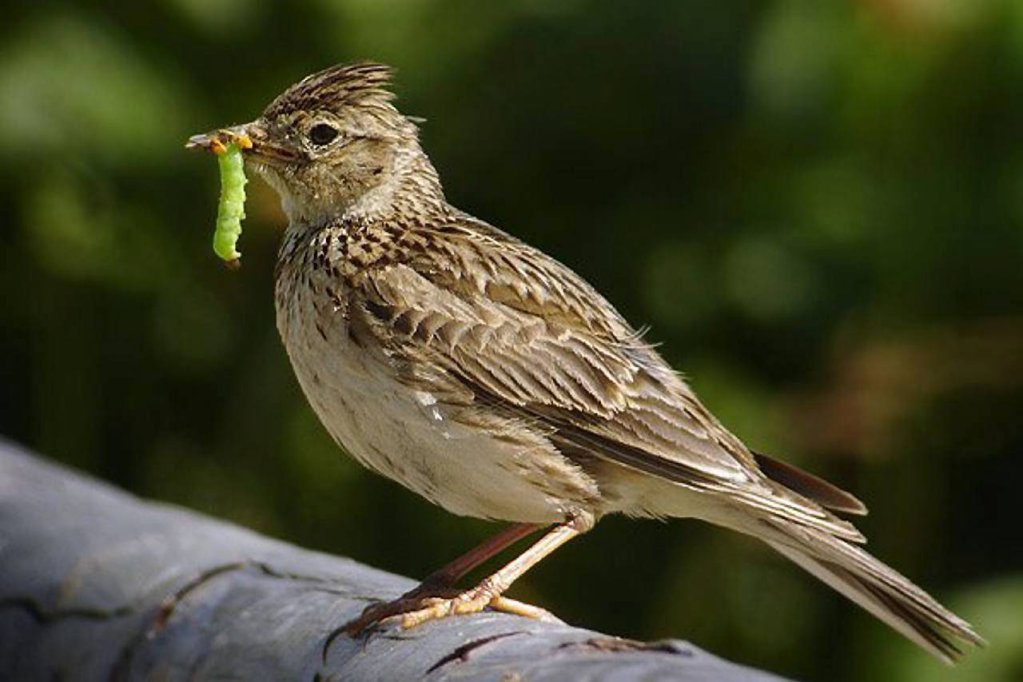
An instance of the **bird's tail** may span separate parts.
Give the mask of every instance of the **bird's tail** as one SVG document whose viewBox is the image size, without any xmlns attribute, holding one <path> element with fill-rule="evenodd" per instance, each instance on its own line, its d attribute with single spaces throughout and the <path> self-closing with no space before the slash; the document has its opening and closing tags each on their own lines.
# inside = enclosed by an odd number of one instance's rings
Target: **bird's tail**
<svg viewBox="0 0 1023 682">
<path fill-rule="evenodd" d="M 825 530 L 807 526 L 788 520 L 772 518 L 764 519 L 755 534 L 775 549 L 949 665 L 962 655 L 962 645 L 983 646 L 985 642 L 968 623 L 951 612 L 915 584 L 856 545 L 836 537 Z"/>
</svg>

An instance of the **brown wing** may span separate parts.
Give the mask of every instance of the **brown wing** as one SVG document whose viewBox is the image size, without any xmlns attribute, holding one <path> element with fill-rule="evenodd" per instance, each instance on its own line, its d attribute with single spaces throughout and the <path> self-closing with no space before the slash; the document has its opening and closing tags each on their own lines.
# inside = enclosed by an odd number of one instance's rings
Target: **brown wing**
<svg viewBox="0 0 1023 682">
<path fill-rule="evenodd" d="M 368 332 L 374 332 L 394 360 L 409 371 L 437 368 L 434 375 L 456 383 L 451 392 L 470 391 L 473 401 L 533 421 L 554 434 L 554 440 L 645 473 L 706 490 L 727 490 L 755 505 L 804 522 L 821 522 L 846 538 L 859 539 L 859 534 L 814 504 L 771 484 L 759 470 L 751 453 L 704 408 L 686 384 L 592 287 L 560 263 L 488 226 L 473 222 L 419 234 L 427 241 L 410 262 L 386 267 L 360 279 Z"/>
<path fill-rule="evenodd" d="M 850 493 L 816 476 L 793 465 L 773 458 L 762 453 L 754 452 L 754 457 L 761 471 L 773 481 L 831 510 L 856 515 L 866 515 L 867 509 L 863 502 Z"/>
</svg>

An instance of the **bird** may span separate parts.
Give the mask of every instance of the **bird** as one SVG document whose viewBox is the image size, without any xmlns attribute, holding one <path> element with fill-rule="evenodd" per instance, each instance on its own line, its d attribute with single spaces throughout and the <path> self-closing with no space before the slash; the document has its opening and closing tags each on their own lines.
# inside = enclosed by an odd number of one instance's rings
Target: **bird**
<svg viewBox="0 0 1023 682">
<path fill-rule="evenodd" d="M 274 290 L 277 328 L 303 393 L 330 436 L 357 461 L 456 515 L 511 523 L 493 538 L 430 575 L 414 590 L 391 602 L 373 604 L 344 628 L 352 637 L 391 621 L 408 628 L 436 619 L 493 609 L 538 618 L 552 618 L 546 610 L 504 596 L 512 582 L 549 554 L 611 513 L 643 518 L 693 518 L 756 537 L 946 663 L 984 642 L 971 625 L 863 548 L 866 539 L 845 516 L 865 514 L 867 508 L 855 496 L 795 466 L 754 451 L 728 430 L 700 401 L 688 383 L 596 289 L 557 259 L 448 203 L 438 174 L 419 141 L 419 119 L 403 115 L 396 107 L 391 67 L 376 62 L 337 65 L 307 76 L 275 97 L 256 120 L 191 137 L 189 146 L 209 149 L 240 142 L 246 165 L 277 191 L 288 222 L 276 261 Z M 508 547 L 544 530 L 531 547 L 471 588 L 456 587 L 460 579 Z"/>
</svg>

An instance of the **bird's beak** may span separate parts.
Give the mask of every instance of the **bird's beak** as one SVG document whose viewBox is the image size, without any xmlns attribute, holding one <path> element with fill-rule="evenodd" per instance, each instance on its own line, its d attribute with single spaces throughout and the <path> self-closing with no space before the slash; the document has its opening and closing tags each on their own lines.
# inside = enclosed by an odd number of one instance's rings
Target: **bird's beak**
<svg viewBox="0 0 1023 682">
<path fill-rule="evenodd" d="M 264 125 L 259 120 L 251 123 L 220 129 L 190 137 L 185 146 L 189 149 L 202 149 L 217 155 L 225 154 L 228 144 L 236 144 L 246 156 L 254 157 L 258 161 L 268 162 L 293 160 L 296 156 L 294 151 L 271 140 Z"/>
</svg>

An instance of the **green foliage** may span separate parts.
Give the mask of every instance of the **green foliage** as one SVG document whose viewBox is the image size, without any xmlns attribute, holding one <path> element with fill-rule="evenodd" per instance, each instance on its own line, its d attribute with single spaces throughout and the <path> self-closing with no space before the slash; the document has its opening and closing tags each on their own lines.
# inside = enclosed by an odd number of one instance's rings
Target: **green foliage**
<svg viewBox="0 0 1023 682">
<path fill-rule="evenodd" d="M 452 517 L 342 457 L 304 404 L 274 329 L 271 272 L 283 219 L 272 191 L 256 181 L 249 188 L 245 268 L 229 277 L 208 254 L 208 227 L 216 208 L 214 164 L 181 148 L 188 135 L 251 119 L 284 85 L 330 63 L 370 57 L 396 65 L 403 112 L 424 117 L 423 138 L 456 204 L 537 245 L 578 269 L 656 342 L 727 424 L 750 443 L 838 481 L 869 503 L 871 549 L 964 611 L 993 644 L 962 667 L 962 679 L 1007 680 L 1023 677 L 1019 585 L 1023 560 L 1014 498 L 1023 473 L 1023 138 L 1023 4 L 1009 0 L 896 1 L 883 3 L 538 1 L 190 0 L 138 4 L 59 1 L 8 9 L 0 43 L 0 191 L 6 215 L 0 235 L 0 432 L 145 495 L 195 507 L 324 551 L 337 552 L 402 573 L 423 575 L 494 530 L 491 524 Z M 754 542 L 693 523 L 608 520 L 518 584 L 513 595 L 538 601 L 578 624 L 643 638 L 685 637 L 731 658 L 809 679 L 939 679 L 941 666 Z"/>
</svg>

